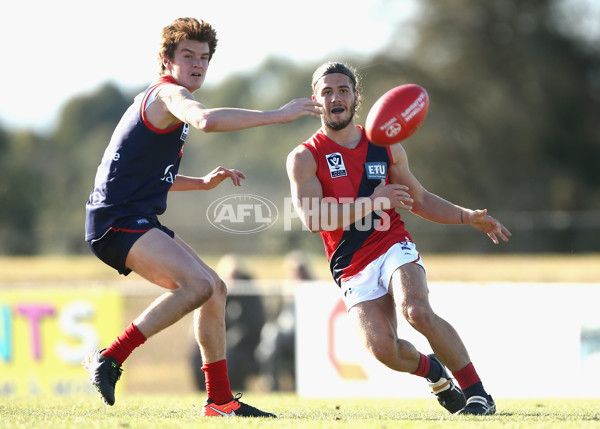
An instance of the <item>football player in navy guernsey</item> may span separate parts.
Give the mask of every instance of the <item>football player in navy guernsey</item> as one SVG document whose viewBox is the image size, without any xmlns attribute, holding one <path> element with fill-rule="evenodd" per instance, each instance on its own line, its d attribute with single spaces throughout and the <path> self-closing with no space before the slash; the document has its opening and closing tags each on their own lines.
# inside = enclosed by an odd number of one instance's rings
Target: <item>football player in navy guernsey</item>
<svg viewBox="0 0 600 429">
<path fill-rule="evenodd" d="M 298 214 L 308 229 L 321 234 L 333 277 L 340 289 L 342 300 L 364 346 L 375 358 L 393 370 L 410 373 L 426 379 L 441 405 L 453 414 L 490 415 L 495 413 L 495 403 L 484 387 L 457 332 L 450 324 L 435 314 L 429 303 L 427 282 L 423 262 L 396 209 L 408 210 L 428 220 L 445 224 L 467 224 L 485 233 L 498 245 L 500 239 L 507 242 L 511 234 L 502 224 L 488 215 L 486 210 L 472 210 L 455 205 L 427 191 L 409 170 L 407 156 L 401 144 L 382 147 L 369 143 L 363 128 L 355 123 L 354 115 L 360 104 L 358 75 L 351 67 L 341 63 L 332 62 L 321 65 L 315 72 L 312 79 L 313 99 L 323 105 L 322 126 L 311 138 L 298 146 L 288 156 L 287 165 L 292 197 Z M 397 309 L 413 328 L 426 337 L 434 353 L 427 355 L 420 352 L 410 343 L 397 336 Z"/>
<path fill-rule="evenodd" d="M 133 271 L 149 281 L 167 290 L 127 327 L 108 348 L 93 352 L 84 363 L 92 382 L 106 404 L 113 405 L 115 401 L 115 386 L 121 375 L 123 363 L 134 350 L 152 336 L 171 325 L 190 312 L 194 312 L 194 331 L 202 356 L 208 398 L 202 408 L 202 416 L 275 416 L 240 402 L 240 395 L 233 396 L 227 374 L 225 336 L 226 285 L 179 236 L 158 221 L 157 217 L 165 211 L 168 191 L 209 190 L 229 178 L 237 187 L 245 177 L 241 171 L 219 167 L 203 177 L 191 177 L 177 174 L 189 126 L 205 132 L 230 131 L 277 123 L 286 123 L 304 116 L 320 117 L 320 104 L 310 99 L 295 99 L 277 110 L 263 111 L 232 108 L 207 108 L 191 95 L 202 86 L 217 45 L 216 32 L 209 23 L 191 18 L 181 18 L 162 29 L 159 58 L 160 77 L 136 98 L 118 124 L 97 170 L 94 187 L 86 207 L 86 240 L 97 257 L 125 276 Z"/>
</svg>

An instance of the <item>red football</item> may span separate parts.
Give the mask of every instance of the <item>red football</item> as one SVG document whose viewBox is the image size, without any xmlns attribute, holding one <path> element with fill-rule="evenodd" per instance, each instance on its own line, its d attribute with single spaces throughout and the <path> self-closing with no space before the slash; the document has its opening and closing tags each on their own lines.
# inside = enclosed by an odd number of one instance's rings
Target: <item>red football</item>
<svg viewBox="0 0 600 429">
<path fill-rule="evenodd" d="M 415 84 L 405 84 L 389 90 L 376 101 L 369 112 L 366 121 L 365 128 L 368 139 L 373 143 L 380 146 L 387 146 L 405 140 L 416 132 L 425 120 L 429 105 L 429 97 L 424 88 Z"/>
</svg>

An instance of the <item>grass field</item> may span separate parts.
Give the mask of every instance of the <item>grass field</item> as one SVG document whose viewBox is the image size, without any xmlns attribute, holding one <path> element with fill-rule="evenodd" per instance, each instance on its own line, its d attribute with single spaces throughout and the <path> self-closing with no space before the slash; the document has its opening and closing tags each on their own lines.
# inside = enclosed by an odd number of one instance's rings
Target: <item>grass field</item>
<svg viewBox="0 0 600 429">
<path fill-rule="evenodd" d="M 122 394 L 114 407 L 105 407 L 98 398 L 86 396 L 50 397 L 0 397 L 0 428 L 193 428 L 346 428 L 482 428 L 600 428 L 600 399 L 532 399 L 522 400 L 497 398 L 498 414 L 491 417 L 463 417 L 450 415 L 441 408 L 434 399 L 314 399 L 302 398 L 290 393 L 281 394 L 247 391 L 242 401 L 278 414 L 279 419 L 236 419 L 202 418 L 198 415 L 205 396 L 188 392 L 156 396 L 139 392 Z M 600 254 L 583 255 L 424 255 L 430 281 L 486 281 L 600 283 Z M 17 285 L 24 283 L 41 287 L 45 284 L 62 284 L 96 282 L 121 282 L 140 281 L 133 276 L 122 278 L 90 256 L 47 256 L 36 258 L 0 258 L 0 284 Z M 258 279 L 277 279 L 287 277 L 281 258 L 252 256 L 244 259 Z M 317 278 L 329 280 L 328 268 L 321 254 L 311 258 L 313 271 Z M 211 265 L 216 267 L 217 256 L 204 258 Z M 540 375 L 532 373 L 532 381 Z"/>
<path fill-rule="evenodd" d="M 310 428 L 358 428 L 362 429 L 403 428 L 487 428 L 600 428 L 600 399 L 560 400 L 556 399 L 522 400 L 497 400 L 499 411 L 494 417 L 467 417 L 451 415 L 437 405 L 434 399 L 405 400 L 311 399 L 299 398 L 291 394 L 248 394 L 244 400 L 253 405 L 276 413 L 279 419 L 240 419 L 204 418 L 199 416 L 200 408 L 204 398 L 197 395 L 175 396 L 127 396 L 118 400 L 114 407 L 106 407 L 96 398 L 72 398 L 16 399 L 0 405 L 0 428 L 142 428 L 146 429 L 185 428 Z"/>
</svg>

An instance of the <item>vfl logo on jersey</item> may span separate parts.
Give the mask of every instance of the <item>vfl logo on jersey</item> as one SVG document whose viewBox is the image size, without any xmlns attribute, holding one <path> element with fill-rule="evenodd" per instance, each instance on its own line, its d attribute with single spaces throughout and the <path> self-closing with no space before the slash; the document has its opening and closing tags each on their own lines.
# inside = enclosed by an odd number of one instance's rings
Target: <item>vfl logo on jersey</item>
<svg viewBox="0 0 600 429">
<path fill-rule="evenodd" d="M 373 180 L 377 180 L 386 179 L 387 175 L 387 162 L 368 162 L 364 164 L 366 174 L 368 179 Z"/>
<path fill-rule="evenodd" d="M 340 153 L 333 153 L 325 156 L 329 167 L 330 173 L 332 178 L 347 176 L 347 172 L 344 163 L 343 159 Z"/>
<path fill-rule="evenodd" d="M 188 135 L 189 129 L 189 124 L 185 123 L 184 124 L 181 136 L 180 135 L 180 140 L 185 141 Z"/>
</svg>

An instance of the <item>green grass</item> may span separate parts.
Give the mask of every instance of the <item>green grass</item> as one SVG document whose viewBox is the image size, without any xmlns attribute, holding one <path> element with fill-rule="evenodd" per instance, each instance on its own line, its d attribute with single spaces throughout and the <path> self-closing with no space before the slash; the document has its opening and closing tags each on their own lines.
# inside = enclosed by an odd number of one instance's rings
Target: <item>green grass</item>
<svg viewBox="0 0 600 429">
<path fill-rule="evenodd" d="M 409 400 L 405 399 L 329 399 L 325 400 L 300 398 L 292 394 L 262 394 L 247 392 L 242 401 L 278 414 L 278 420 L 202 418 L 198 415 L 205 396 L 192 394 L 163 396 L 128 394 L 118 398 L 115 407 L 105 407 L 98 398 L 86 396 L 52 397 L 14 397 L 0 396 L 0 428 L 75 428 L 79 429 L 116 428 L 164 429 L 169 428 L 286 428 L 345 428 L 375 429 L 398 428 L 483 428 L 487 429 L 540 428 L 600 428 L 600 399 L 536 399 L 517 400 L 497 399 L 498 414 L 490 417 L 461 417 L 448 414 L 432 399 Z M 472 255 L 426 255 L 429 281 L 530 281 L 553 282 L 597 282 L 600 277 L 600 254 L 583 255 L 509 255 L 493 257 Z M 135 277 L 124 280 L 92 257 L 56 257 L 0 258 L 0 284 L 32 283 L 40 287 L 47 283 L 135 281 Z M 268 277 L 256 276 L 260 278 L 286 278 L 280 257 L 247 257 L 247 262 L 257 274 L 267 273 Z M 317 277 L 330 279 L 323 257 L 315 258 L 313 267 Z M 207 260 L 213 267 L 219 258 L 210 256 Z M 531 379 L 523 382 L 536 382 L 534 373 Z"/>
<path fill-rule="evenodd" d="M 292 394 L 264 394 L 250 393 L 242 399 L 257 407 L 267 409 L 278 414 L 279 419 L 239 419 L 201 418 L 199 414 L 204 397 L 199 395 L 171 396 L 129 395 L 119 398 L 115 407 L 106 407 L 95 397 L 21 398 L 11 398 L 0 402 L 0 428 L 142 428 L 146 429 L 183 428 L 311 428 L 345 428 L 378 429 L 398 427 L 405 428 L 516 428 L 600 428 L 600 399 L 578 399 L 498 400 L 498 414 L 488 417 L 464 417 L 447 414 L 433 399 L 315 399 L 299 398 Z"/>
</svg>

